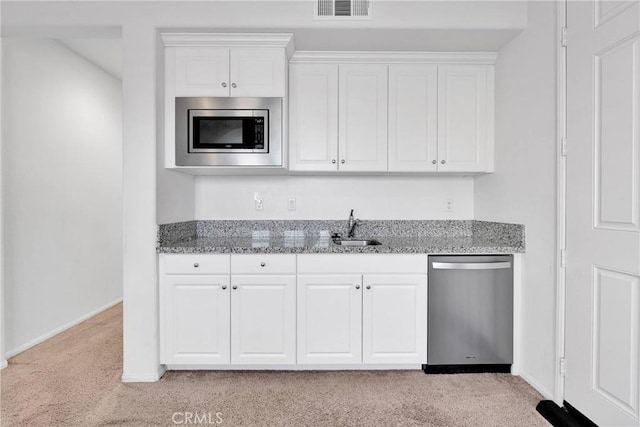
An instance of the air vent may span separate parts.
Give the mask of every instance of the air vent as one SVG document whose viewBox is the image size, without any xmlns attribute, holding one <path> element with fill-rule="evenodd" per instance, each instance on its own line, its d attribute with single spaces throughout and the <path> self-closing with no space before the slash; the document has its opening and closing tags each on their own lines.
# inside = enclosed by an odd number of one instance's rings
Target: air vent
<svg viewBox="0 0 640 427">
<path fill-rule="evenodd" d="M 315 4 L 314 19 L 347 20 L 371 19 L 371 0 L 317 0 Z"/>
</svg>

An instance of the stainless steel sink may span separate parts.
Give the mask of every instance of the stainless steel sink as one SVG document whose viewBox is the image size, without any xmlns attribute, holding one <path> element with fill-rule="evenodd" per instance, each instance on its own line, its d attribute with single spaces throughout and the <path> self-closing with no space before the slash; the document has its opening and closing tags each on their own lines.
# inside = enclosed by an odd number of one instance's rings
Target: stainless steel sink
<svg viewBox="0 0 640 427">
<path fill-rule="evenodd" d="M 343 246 L 368 246 L 381 245 L 381 242 L 378 241 L 373 239 L 369 240 L 345 240 L 347 239 L 340 240 L 336 239 L 333 243 Z"/>
</svg>

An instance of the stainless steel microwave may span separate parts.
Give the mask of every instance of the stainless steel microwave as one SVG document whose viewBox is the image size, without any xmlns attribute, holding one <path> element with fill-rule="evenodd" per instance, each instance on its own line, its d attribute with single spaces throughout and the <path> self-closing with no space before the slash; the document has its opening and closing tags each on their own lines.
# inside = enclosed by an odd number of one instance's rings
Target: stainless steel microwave
<svg viewBox="0 0 640 427">
<path fill-rule="evenodd" d="M 175 99 L 176 159 L 176 166 L 282 166 L 282 98 L 228 98 L 178 97 Z"/>
</svg>

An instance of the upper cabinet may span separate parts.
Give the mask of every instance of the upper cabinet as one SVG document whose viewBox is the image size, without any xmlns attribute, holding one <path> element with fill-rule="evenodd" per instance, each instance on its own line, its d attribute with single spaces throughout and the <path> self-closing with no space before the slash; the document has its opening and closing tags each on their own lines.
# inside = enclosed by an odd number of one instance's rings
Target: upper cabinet
<svg viewBox="0 0 640 427">
<path fill-rule="evenodd" d="M 236 47 L 232 48 L 218 47 L 172 47 L 166 49 L 166 68 L 168 77 L 173 74 L 173 79 L 167 79 L 167 85 L 173 84 L 176 97 L 285 97 L 286 68 L 287 64 L 285 50 L 281 48 L 250 48 Z"/>
<path fill-rule="evenodd" d="M 493 54 L 370 54 L 336 55 L 306 53 L 295 55 L 290 68 L 290 171 L 410 172 L 443 173 L 484 173 L 493 171 Z"/>
<path fill-rule="evenodd" d="M 434 172 L 438 170 L 437 110 L 438 70 L 437 65 L 429 65 L 416 64 L 412 65 L 390 65 L 389 70 L 389 170 L 396 171 L 419 172 Z"/>
<path fill-rule="evenodd" d="M 480 172 L 493 171 L 493 67 L 478 65 L 439 65 L 438 73 L 438 170 L 453 172 Z"/>
<path fill-rule="evenodd" d="M 290 76 L 290 140 L 294 141 L 290 146 L 290 169 L 301 171 L 387 171 L 387 66 L 375 64 L 343 65 L 331 64 L 292 64 Z"/>
</svg>

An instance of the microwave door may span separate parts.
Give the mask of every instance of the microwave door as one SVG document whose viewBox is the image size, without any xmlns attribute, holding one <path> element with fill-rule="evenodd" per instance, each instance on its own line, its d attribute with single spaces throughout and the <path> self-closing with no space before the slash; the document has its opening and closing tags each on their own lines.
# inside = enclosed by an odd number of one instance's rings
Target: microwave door
<svg viewBox="0 0 640 427">
<path fill-rule="evenodd" d="M 265 122 L 263 115 L 257 114 L 252 110 L 189 110 L 189 151 L 193 153 L 221 152 L 246 153 L 265 152 L 264 130 Z"/>
</svg>

